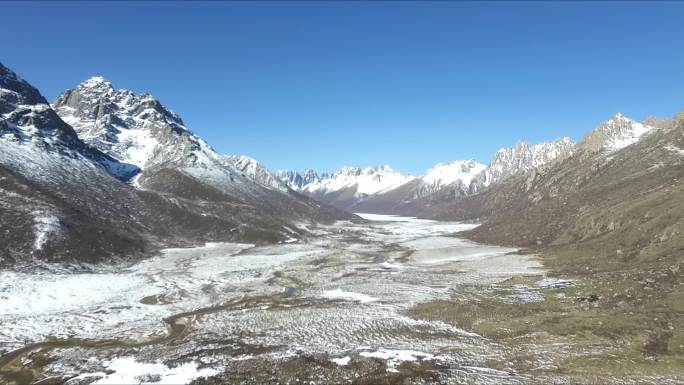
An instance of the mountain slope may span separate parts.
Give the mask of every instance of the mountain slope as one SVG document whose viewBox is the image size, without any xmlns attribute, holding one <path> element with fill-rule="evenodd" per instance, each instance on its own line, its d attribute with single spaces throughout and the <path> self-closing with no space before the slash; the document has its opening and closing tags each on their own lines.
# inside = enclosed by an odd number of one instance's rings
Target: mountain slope
<svg viewBox="0 0 684 385">
<path fill-rule="evenodd" d="M 684 112 L 672 120 L 662 123 L 660 128 L 649 126 L 647 132 L 624 117 L 617 115 L 598 126 L 581 141 L 573 155 L 549 168 L 518 176 L 479 194 L 461 198 L 449 205 L 436 205 L 424 211 L 427 216 L 437 218 L 484 220 L 483 224 L 469 233 L 472 238 L 482 241 L 534 247 L 547 247 L 559 250 L 585 250 L 565 264 L 580 267 L 576 258 L 601 258 L 605 269 L 623 268 L 647 260 L 657 259 L 659 264 L 674 263 L 678 252 L 684 245 L 678 235 L 684 231 L 684 208 L 681 204 L 684 200 Z M 629 143 L 618 149 L 613 143 L 625 143 L 625 136 Z M 617 116 L 619 126 L 628 130 L 615 130 Z M 637 140 L 632 140 L 635 131 L 640 133 Z"/>
<path fill-rule="evenodd" d="M 102 89 L 104 97 L 92 97 L 88 101 L 74 93 L 67 93 L 69 102 L 59 103 L 61 112 L 80 128 L 75 130 L 60 118 L 38 91 L 7 68 L 0 66 L 0 265 L 35 267 L 44 261 L 75 263 L 109 262 L 148 255 L 162 247 L 195 245 L 210 241 L 272 242 L 307 235 L 292 223 L 355 218 L 346 213 L 317 203 L 292 191 L 284 192 L 268 188 L 241 174 L 229 160 L 217 155 L 201 140 L 182 127 L 179 119 L 148 96 L 126 96 L 140 101 L 145 107 L 138 107 L 128 102 L 116 107 L 110 103 L 113 93 L 98 80 L 95 86 Z M 137 130 L 157 141 L 156 147 L 142 156 L 133 156 L 140 147 L 137 140 L 121 140 L 124 130 Z M 136 174 L 137 188 L 124 182 Z M 85 136 L 92 145 L 110 153 L 105 153 L 80 139 L 77 132 Z M 130 127 L 108 124 L 120 121 L 131 123 Z M 123 110 L 140 112 L 133 117 L 123 114 Z M 107 136 L 112 132 L 118 132 L 113 140 Z"/>
</svg>

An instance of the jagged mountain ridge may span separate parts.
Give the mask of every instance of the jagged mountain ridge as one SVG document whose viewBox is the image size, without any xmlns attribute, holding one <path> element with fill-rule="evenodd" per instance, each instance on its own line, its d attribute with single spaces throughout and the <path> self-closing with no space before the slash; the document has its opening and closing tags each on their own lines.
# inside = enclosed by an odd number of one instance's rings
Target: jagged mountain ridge
<svg viewBox="0 0 684 385">
<path fill-rule="evenodd" d="M 242 155 L 227 155 L 222 157 L 225 162 L 235 168 L 247 177 L 264 186 L 284 192 L 289 192 L 290 190 L 287 184 L 270 171 L 258 161 L 250 157 Z"/>
<path fill-rule="evenodd" d="M 565 137 L 552 142 L 543 142 L 535 144 L 530 144 L 521 140 L 513 147 L 499 149 L 492 158 L 487 169 L 475 177 L 473 191 L 479 191 L 491 185 L 504 180 L 511 176 L 521 174 L 546 165 L 554 161 L 559 161 L 571 155 L 575 145 L 569 138 Z"/>
</svg>

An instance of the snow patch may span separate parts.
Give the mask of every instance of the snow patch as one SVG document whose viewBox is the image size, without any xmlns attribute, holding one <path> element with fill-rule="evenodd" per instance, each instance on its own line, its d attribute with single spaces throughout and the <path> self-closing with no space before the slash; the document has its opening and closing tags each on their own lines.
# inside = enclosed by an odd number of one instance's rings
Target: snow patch
<svg viewBox="0 0 684 385">
<path fill-rule="evenodd" d="M 684 149 L 682 149 L 672 144 L 668 144 L 670 145 L 665 146 L 665 149 L 676 154 L 680 156 L 684 156 Z"/>
<path fill-rule="evenodd" d="M 364 357 L 379 358 L 386 361 L 387 371 L 392 372 L 398 372 L 397 367 L 401 362 L 412 361 L 433 360 L 438 358 L 432 354 L 411 350 L 394 350 L 378 349 L 380 350 L 369 352 L 361 352 L 360 355 Z"/>
<path fill-rule="evenodd" d="M 339 289 L 335 289 L 324 291 L 320 296 L 327 299 L 338 299 L 348 301 L 356 301 L 362 303 L 369 303 L 373 302 L 378 301 L 378 299 L 367 295 L 362 293 L 350 292 Z"/>
<path fill-rule="evenodd" d="M 187 384 L 198 378 L 212 376 L 218 374 L 218 370 L 210 368 L 198 369 L 198 364 L 194 362 L 190 362 L 171 368 L 160 362 L 152 363 L 145 363 L 136 361 L 134 357 L 122 357 L 111 360 L 105 364 L 108 369 L 115 371 L 94 382 L 94 384 L 107 385 L 130 384 L 142 384 L 147 383 L 176 385 L 177 384 Z M 80 375 L 84 377 L 101 376 L 101 373 L 95 373 L 91 375 Z"/>
<path fill-rule="evenodd" d="M 34 215 L 34 229 L 35 239 L 33 245 L 33 250 L 42 250 L 48 240 L 50 235 L 58 233 L 60 228 L 59 218 L 51 214 L 39 211 L 35 211 L 31 213 Z"/>
<path fill-rule="evenodd" d="M 351 357 L 347 356 L 340 358 L 335 358 L 331 359 L 331 362 L 335 363 L 340 366 L 344 366 L 348 365 L 351 360 Z"/>
</svg>

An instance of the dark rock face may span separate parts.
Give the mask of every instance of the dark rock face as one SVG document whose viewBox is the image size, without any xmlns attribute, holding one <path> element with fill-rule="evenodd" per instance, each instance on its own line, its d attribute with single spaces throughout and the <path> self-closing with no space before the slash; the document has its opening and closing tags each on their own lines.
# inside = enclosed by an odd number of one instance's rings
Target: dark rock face
<svg viewBox="0 0 684 385">
<path fill-rule="evenodd" d="M 42 138 L 52 137 L 68 146 L 78 146 L 79 142 L 75 131 L 68 125 L 63 122 L 51 108 L 43 96 L 34 88 L 24 80 L 19 78 L 16 74 L 0 63 L 0 87 L 3 91 L 0 95 L 0 114 L 6 115 L 2 120 L 1 133 L 8 133 L 13 134 L 16 140 L 27 140 L 29 136 L 17 127 L 34 127 L 33 135 Z"/>
</svg>

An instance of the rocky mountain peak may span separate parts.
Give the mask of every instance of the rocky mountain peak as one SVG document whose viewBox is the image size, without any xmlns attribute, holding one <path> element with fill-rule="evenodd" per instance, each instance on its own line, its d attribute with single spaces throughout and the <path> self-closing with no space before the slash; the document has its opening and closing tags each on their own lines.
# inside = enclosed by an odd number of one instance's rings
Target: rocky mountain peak
<svg viewBox="0 0 684 385">
<path fill-rule="evenodd" d="M 655 127 L 635 121 L 618 112 L 608 119 L 601 123 L 584 137 L 577 146 L 579 148 L 590 153 L 601 152 L 608 154 L 612 153 L 639 141 L 642 136 L 652 131 Z"/>
<path fill-rule="evenodd" d="M 103 77 L 98 75 L 99 76 L 94 76 L 86 80 L 79 84 L 78 88 L 84 90 L 88 89 L 91 90 L 97 90 L 104 91 L 108 93 L 114 91 L 112 84 Z"/>
<path fill-rule="evenodd" d="M 272 173 L 258 161 L 250 157 L 242 155 L 229 155 L 223 157 L 224 162 L 232 166 L 248 178 L 265 187 L 286 192 L 288 191 L 288 184 Z"/>
<path fill-rule="evenodd" d="M 100 76 L 88 79 L 75 88 L 63 92 L 52 105 L 61 118 L 71 125 L 85 142 L 120 161 L 143 169 L 166 163 L 172 163 L 187 166 L 191 166 L 210 158 L 218 161 L 219 156 L 203 141 L 188 130 L 179 116 L 161 104 L 158 100 L 148 93 L 137 94 L 128 90 L 115 90 L 107 80 Z"/>
</svg>

